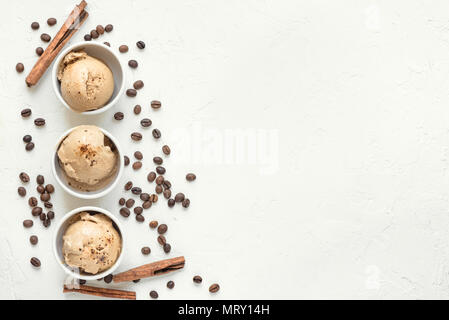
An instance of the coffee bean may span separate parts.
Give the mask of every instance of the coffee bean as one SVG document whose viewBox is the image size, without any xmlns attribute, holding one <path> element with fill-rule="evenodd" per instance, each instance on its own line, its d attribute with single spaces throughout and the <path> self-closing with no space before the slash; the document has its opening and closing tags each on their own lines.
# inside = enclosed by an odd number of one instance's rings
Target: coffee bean
<svg viewBox="0 0 449 320">
<path fill-rule="evenodd" d="M 139 160 L 142 160 L 143 159 L 143 155 L 140 151 L 136 151 L 135 153 L 134 151 L 134 157 Z"/>
<path fill-rule="evenodd" d="M 145 43 L 142 41 L 138 41 L 136 44 L 136 46 L 140 49 L 144 49 L 145 47 Z"/>
<path fill-rule="evenodd" d="M 105 31 L 107 32 L 111 32 L 113 29 L 113 25 L 111 24 L 109 24 L 105 26 Z"/>
<path fill-rule="evenodd" d="M 150 172 L 147 176 L 148 183 L 149 181 L 150 183 L 154 181 L 156 178 L 156 173 L 152 171 L 153 172 Z"/>
<path fill-rule="evenodd" d="M 38 201 L 35 197 L 31 197 L 28 199 L 28 203 L 30 207 L 34 207 L 37 206 L 38 202 Z"/>
<path fill-rule="evenodd" d="M 177 193 L 175 197 L 175 202 L 179 202 L 178 203 L 183 201 L 185 199 L 185 195 L 182 193 Z"/>
<path fill-rule="evenodd" d="M 135 97 L 137 95 L 137 91 L 134 89 L 127 89 L 126 91 L 126 95 L 129 97 Z"/>
<path fill-rule="evenodd" d="M 137 68 L 138 66 L 138 62 L 135 60 L 129 60 L 128 63 L 129 67 L 133 68 Z"/>
<path fill-rule="evenodd" d="M 186 180 L 190 182 L 196 180 L 196 175 L 192 173 L 188 173 L 186 176 Z"/>
<path fill-rule="evenodd" d="M 221 287 L 217 284 L 216 283 L 212 284 L 209 288 L 209 292 L 214 293 L 218 292 L 220 288 Z"/>
<path fill-rule="evenodd" d="M 154 163 L 159 165 L 163 163 L 163 159 L 160 157 L 154 157 L 153 160 Z"/>
<path fill-rule="evenodd" d="M 24 67 L 23 63 L 19 63 L 21 62 L 17 63 L 15 69 L 16 67 L 16 71 L 19 73 L 22 73 L 24 71 Z"/>
<path fill-rule="evenodd" d="M 116 112 L 114 115 L 114 119 L 119 121 L 124 119 L 124 114 L 121 112 Z"/>
<path fill-rule="evenodd" d="M 152 194 L 150 197 L 150 201 L 153 203 L 156 203 L 158 200 L 158 196 L 156 194 Z"/>
<path fill-rule="evenodd" d="M 161 136 L 161 131 L 158 129 L 153 129 L 152 134 L 155 139 L 159 139 Z"/>
<path fill-rule="evenodd" d="M 144 209 L 148 209 L 152 206 L 152 202 L 150 201 L 147 201 L 143 202 L 142 206 Z"/>
<path fill-rule="evenodd" d="M 30 151 L 34 149 L 35 145 L 33 142 L 30 142 L 26 144 L 25 147 L 26 151 Z"/>
<path fill-rule="evenodd" d="M 131 190 L 132 193 L 136 195 L 138 195 L 142 192 L 141 188 L 137 187 L 133 187 Z"/>
<path fill-rule="evenodd" d="M 145 219 L 143 215 L 139 214 L 137 214 L 136 217 L 136 221 L 141 222 L 141 223 L 145 221 Z"/>
<path fill-rule="evenodd" d="M 146 118 L 145 118 L 141 120 L 140 123 L 142 127 L 150 127 L 152 125 L 152 121 L 150 119 Z"/>
<path fill-rule="evenodd" d="M 169 253 L 171 250 L 171 245 L 167 243 L 165 245 L 164 243 L 163 249 L 165 253 Z"/>
<path fill-rule="evenodd" d="M 161 194 L 163 191 L 162 186 L 160 185 L 156 185 L 155 190 L 155 191 L 157 194 Z"/>
<path fill-rule="evenodd" d="M 23 222 L 23 226 L 26 228 L 29 228 L 33 226 L 33 224 L 34 224 L 32 220 L 26 219 L 28 220 L 24 220 Z"/>
<path fill-rule="evenodd" d="M 125 203 L 125 199 L 124 198 L 120 198 L 119 201 L 119 205 L 123 206 Z"/>
<path fill-rule="evenodd" d="M 42 209 L 43 208 L 39 207 L 35 206 L 37 207 L 33 207 L 31 211 L 32 215 L 33 216 L 37 217 L 37 216 L 41 215 L 42 211 Z"/>
<path fill-rule="evenodd" d="M 51 40 L 51 36 L 45 33 L 42 33 L 40 37 L 42 41 L 47 42 L 49 42 Z"/>
<path fill-rule="evenodd" d="M 175 200 L 173 199 L 169 199 L 168 202 L 168 207 L 173 207 L 175 204 Z"/>
<path fill-rule="evenodd" d="M 23 142 L 28 143 L 32 141 L 32 136 L 30 135 L 25 135 L 23 138 Z"/>
<path fill-rule="evenodd" d="M 96 30 L 100 35 L 104 34 L 105 30 L 103 26 L 102 25 L 98 25 L 96 26 Z"/>
<path fill-rule="evenodd" d="M 166 173 L 166 169 L 165 168 L 161 166 L 157 166 L 156 168 L 156 172 L 161 175 L 165 174 Z"/>
<path fill-rule="evenodd" d="M 162 148 L 163 153 L 166 155 L 170 155 L 171 151 L 170 147 L 166 145 L 165 144 Z"/>
<path fill-rule="evenodd" d="M 26 189 L 23 187 L 18 187 L 18 193 L 21 197 L 25 197 L 26 195 Z"/>
<path fill-rule="evenodd" d="M 168 287 L 166 288 L 173 289 L 175 285 L 174 281 L 168 281 L 166 286 Z"/>
<path fill-rule="evenodd" d="M 157 100 L 153 100 L 152 102 L 151 100 L 151 106 L 153 109 L 157 109 L 161 108 L 161 102 Z"/>
<path fill-rule="evenodd" d="M 147 255 L 151 253 L 151 249 L 150 248 L 146 246 L 147 247 L 143 247 L 141 250 L 141 253 L 145 255 Z"/>
<path fill-rule="evenodd" d="M 35 257 L 33 257 L 30 259 L 30 263 L 33 264 L 31 265 L 37 268 L 41 266 L 41 263 L 39 259 Z"/>
<path fill-rule="evenodd" d="M 47 24 L 50 26 L 52 26 L 56 24 L 57 22 L 56 18 L 48 18 L 47 20 Z"/>
<path fill-rule="evenodd" d="M 24 183 L 28 183 L 30 180 L 29 176 L 25 172 L 21 172 L 19 175 L 19 179 Z"/>
<path fill-rule="evenodd" d="M 52 208 L 53 206 L 54 205 L 50 202 L 48 201 L 44 203 L 44 207 L 48 209 Z"/>
<path fill-rule="evenodd" d="M 147 193 L 141 193 L 140 195 L 140 199 L 143 201 L 148 201 L 150 199 L 150 195 Z"/>
<path fill-rule="evenodd" d="M 142 165 L 142 162 L 141 161 L 137 161 L 135 162 L 134 162 L 132 166 L 134 170 L 138 170 L 141 169 Z"/>
<path fill-rule="evenodd" d="M 54 186 L 51 184 L 47 184 L 45 187 L 46 192 L 50 194 L 52 194 L 55 190 Z"/>
<path fill-rule="evenodd" d="M 140 282 L 141 279 L 136 279 L 131 281 L 134 283 L 136 283 Z"/>
<path fill-rule="evenodd" d="M 21 116 L 24 117 L 29 117 L 32 113 L 31 109 L 27 108 L 23 109 L 21 112 Z"/>
<path fill-rule="evenodd" d="M 127 216 L 128 218 L 130 214 L 130 210 L 127 208 L 121 208 L 119 212 L 121 213 L 119 214 L 126 218 Z"/>
<path fill-rule="evenodd" d="M 153 229 L 157 227 L 158 225 L 158 221 L 154 220 L 149 223 L 149 227 Z"/>
<path fill-rule="evenodd" d="M 40 194 L 43 194 L 45 191 L 45 187 L 43 185 L 39 185 L 36 187 L 36 191 Z"/>
<path fill-rule="evenodd" d="M 142 134 L 137 132 L 133 132 L 131 135 L 132 140 L 136 141 L 140 141 L 142 138 Z"/>
<path fill-rule="evenodd" d="M 143 211 L 143 208 L 138 206 L 134 208 L 134 213 L 138 215 L 141 215 Z"/>
<path fill-rule="evenodd" d="M 45 213 L 41 213 L 39 217 L 41 221 L 45 221 L 47 218 Z"/>
<path fill-rule="evenodd" d="M 150 291 L 150 297 L 154 299 L 157 299 L 158 298 L 158 294 L 155 290 L 151 290 L 153 291 Z"/>
<path fill-rule="evenodd" d="M 198 284 L 202 282 L 202 277 L 198 275 L 197 275 L 193 277 L 193 282 Z"/>
<path fill-rule="evenodd" d="M 84 40 L 87 41 L 91 41 L 92 39 L 91 35 L 89 34 L 85 34 L 84 36 Z"/>
<path fill-rule="evenodd" d="M 142 80 L 138 80 L 136 81 L 135 81 L 133 85 L 134 89 L 139 90 L 143 88 L 144 86 L 144 82 Z"/>
<path fill-rule="evenodd" d="M 51 220 L 54 219 L 55 215 L 56 214 L 52 211 L 48 211 L 47 216 L 47 218 Z"/>
<path fill-rule="evenodd" d="M 46 122 L 45 119 L 41 118 L 37 118 L 34 120 L 34 124 L 37 126 L 44 126 Z"/>
<path fill-rule="evenodd" d="M 109 42 L 103 42 L 106 46 L 111 47 L 111 46 Z"/>
<path fill-rule="evenodd" d="M 90 36 L 94 39 L 97 39 L 99 37 L 99 33 L 95 30 L 91 30 L 90 32 Z"/>
<path fill-rule="evenodd" d="M 159 235 L 157 239 L 158 243 L 163 246 L 164 245 L 166 244 L 166 239 L 163 235 Z"/>
<path fill-rule="evenodd" d="M 124 166 L 128 166 L 130 163 L 130 161 L 129 156 L 128 158 L 125 154 L 124 159 Z"/>
<path fill-rule="evenodd" d="M 135 200 L 131 198 L 127 200 L 126 203 L 125 202 L 127 208 L 132 208 L 134 206 L 135 202 Z"/>
<path fill-rule="evenodd" d="M 125 184 L 124 188 L 126 191 L 130 190 L 132 188 L 133 184 L 131 181 L 129 181 Z"/>
<path fill-rule="evenodd" d="M 110 283 L 111 283 L 113 279 L 113 275 L 111 274 L 108 275 L 103 278 L 104 282 L 109 284 Z"/>
<path fill-rule="evenodd" d="M 139 105 L 135 105 L 133 110 L 134 114 L 138 115 L 139 114 L 141 113 L 141 106 Z"/>
<path fill-rule="evenodd" d="M 40 26 L 38 22 L 32 22 L 31 27 L 34 31 L 35 30 L 39 29 Z"/>
<path fill-rule="evenodd" d="M 163 234 L 167 232 L 168 228 L 169 227 L 165 224 L 160 224 L 157 230 L 159 234 Z"/>
<path fill-rule="evenodd" d="M 164 197 L 167 199 L 169 199 L 171 196 L 171 191 L 170 189 L 166 189 L 163 193 Z"/>
<path fill-rule="evenodd" d="M 124 53 L 128 52 L 128 46 L 126 45 L 120 45 L 119 47 L 119 51 L 120 53 Z"/>
<path fill-rule="evenodd" d="M 32 245 L 36 245 L 38 242 L 38 237 L 35 235 L 31 235 L 33 236 L 30 236 L 29 240 Z"/>
<path fill-rule="evenodd" d="M 172 185 L 171 185 L 170 181 L 166 180 L 164 180 L 163 184 L 162 184 L 165 189 L 170 189 Z"/>
<path fill-rule="evenodd" d="M 43 226 L 46 228 L 50 226 L 51 224 L 51 220 L 50 219 L 46 219 L 43 223 Z"/>
<path fill-rule="evenodd" d="M 164 181 L 164 177 L 162 176 L 158 176 L 156 179 L 156 184 L 158 185 L 162 185 L 162 184 Z"/>
<path fill-rule="evenodd" d="M 190 200 L 187 198 L 182 201 L 182 205 L 184 208 L 188 208 L 190 205 Z"/>
<path fill-rule="evenodd" d="M 44 53 L 44 49 L 41 47 L 37 47 L 35 50 L 36 54 L 39 56 L 40 56 Z"/>
<path fill-rule="evenodd" d="M 46 193 L 44 193 L 40 195 L 40 197 L 41 201 L 45 202 L 50 200 L 51 197 L 50 194 Z"/>
<path fill-rule="evenodd" d="M 45 183 L 45 179 L 43 175 L 37 175 L 36 179 L 36 183 L 40 185 L 43 185 Z"/>
</svg>

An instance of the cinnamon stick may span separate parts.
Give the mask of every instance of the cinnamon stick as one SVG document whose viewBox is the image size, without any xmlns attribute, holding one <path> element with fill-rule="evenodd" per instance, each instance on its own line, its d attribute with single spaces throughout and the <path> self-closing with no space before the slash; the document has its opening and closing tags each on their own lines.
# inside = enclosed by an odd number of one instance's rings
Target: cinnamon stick
<svg viewBox="0 0 449 320">
<path fill-rule="evenodd" d="M 79 288 L 70 288 L 65 285 L 64 284 L 63 293 L 73 292 L 90 295 L 109 298 L 125 299 L 132 300 L 136 300 L 136 293 L 132 291 L 127 291 L 115 289 L 103 288 L 83 285 L 79 285 Z"/>
<path fill-rule="evenodd" d="M 29 87 L 36 84 L 51 64 L 60 51 L 81 26 L 88 17 L 88 12 L 84 10 L 87 5 L 86 1 L 82 0 L 72 11 L 69 16 L 51 42 L 40 57 L 26 78 L 26 83 Z"/>
<path fill-rule="evenodd" d="M 140 266 L 118 274 L 114 275 L 113 279 L 116 283 L 135 280 L 164 274 L 172 272 L 183 268 L 185 264 L 185 260 L 183 256 L 174 258 L 163 260 Z"/>
</svg>

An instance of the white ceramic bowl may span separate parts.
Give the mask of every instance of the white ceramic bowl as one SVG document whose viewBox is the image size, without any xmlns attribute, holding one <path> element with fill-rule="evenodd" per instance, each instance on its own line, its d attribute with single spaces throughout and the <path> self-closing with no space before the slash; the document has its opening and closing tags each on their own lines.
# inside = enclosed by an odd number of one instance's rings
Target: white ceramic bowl
<svg viewBox="0 0 449 320">
<path fill-rule="evenodd" d="M 74 278 L 86 280 L 94 280 L 102 278 L 114 272 L 120 264 L 124 255 L 125 239 L 122 226 L 116 217 L 108 211 L 98 207 L 87 206 L 74 209 L 65 215 L 58 224 L 53 235 L 53 251 L 57 262 L 66 273 Z M 70 218 L 83 211 L 102 213 L 109 217 L 113 222 L 121 237 L 122 245 L 122 250 L 115 264 L 108 269 L 100 273 L 94 275 L 82 274 L 78 272 L 77 268 L 73 268 L 67 265 L 63 256 L 62 250 L 63 244 L 63 236 L 70 223 Z"/>
<path fill-rule="evenodd" d="M 69 52 L 83 49 L 88 55 L 99 59 L 105 63 L 112 71 L 114 79 L 114 89 L 112 97 L 106 105 L 96 110 L 83 112 L 80 114 L 92 115 L 101 113 L 106 111 L 114 106 L 122 95 L 125 87 L 124 71 L 117 54 L 106 45 L 102 43 L 90 42 L 81 42 L 68 47 L 58 55 L 53 66 L 52 75 L 53 88 L 56 95 L 63 105 L 67 108 L 75 112 L 79 113 L 79 112 L 71 108 L 64 99 L 61 94 L 60 83 L 57 78 L 58 68 L 62 60 Z"/>
<path fill-rule="evenodd" d="M 64 171 L 60 166 L 58 157 L 57 152 L 60 145 L 63 140 L 71 132 L 78 127 L 74 127 L 64 132 L 58 140 L 54 149 L 51 160 L 51 165 L 54 176 L 60 186 L 67 192 L 73 196 L 83 199 L 94 199 L 102 197 L 112 191 L 117 184 L 123 172 L 124 166 L 124 156 L 121 150 L 121 148 L 116 138 L 107 131 L 99 127 L 99 128 L 114 144 L 117 150 L 119 160 L 118 165 L 118 169 L 114 178 L 109 184 L 99 190 L 87 192 L 82 190 L 76 189 L 69 185 Z"/>
</svg>

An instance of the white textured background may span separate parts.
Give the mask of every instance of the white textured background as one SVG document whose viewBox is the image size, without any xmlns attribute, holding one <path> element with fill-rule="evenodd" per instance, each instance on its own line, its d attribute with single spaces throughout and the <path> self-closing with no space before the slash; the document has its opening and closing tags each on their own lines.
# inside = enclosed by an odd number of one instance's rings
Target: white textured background
<svg viewBox="0 0 449 320">
<path fill-rule="evenodd" d="M 187 267 L 179 273 L 123 287 L 137 290 L 140 299 L 149 299 L 148 292 L 156 288 L 161 299 L 242 298 L 449 298 L 449 219 L 448 215 L 449 195 L 449 4 L 446 0 L 424 1 L 411 0 L 279 1 L 121 1 L 89 0 L 89 18 L 72 43 L 98 24 L 114 23 L 115 30 L 99 39 L 110 42 L 115 49 L 124 42 L 130 46 L 130 52 L 122 56 L 124 62 L 133 57 L 141 63 L 136 71 L 127 70 L 128 84 L 141 78 L 146 84 L 135 99 L 124 97 L 114 109 L 97 117 L 79 117 L 61 106 L 52 92 L 49 74 L 33 90 L 24 86 L 25 73 L 18 75 L 13 66 L 21 60 L 29 71 L 36 60 L 34 49 L 41 44 L 40 32 L 54 34 L 76 2 L 71 0 L 33 1 L 9 1 L 9 10 L 0 11 L 0 131 L 1 208 L 0 217 L 0 298 L 16 298 L 74 299 L 78 296 L 62 294 L 63 273 L 55 263 L 51 250 L 51 232 L 37 223 L 30 231 L 22 228 L 22 220 L 30 216 L 28 204 L 16 194 L 19 172 L 23 170 L 32 175 L 34 189 L 35 174 L 43 173 L 49 182 L 55 183 L 50 170 L 50 152 L 58 135 L 77 124 L 98 124 L 117 136 L 128 154 L 140 148 L 146 161 L 139 175 L 128 168 L 116 191 L 100 201 L 79 201 L 67 195 L 59 187 L 53 198 L 58 221 L 65 212 L 82 205 L 95 204 L 118 213 L 117 201 L 128 178 L 149 191 L 145 176 L 164 142 L 172 146 L 173 154 L 165 165 L 176 190 L 183 191 L 192 199 L 190 210 L 168 209 L 163 202 L 146 213 L 146 224 L 140 225 L 132 218 L 124 222 L 129 240 L 126 257 L 120 270 L 165 257 L 147 224 L 153 218 L 170 225 L 167 237 L 174 248 L 170 256 L 186 255 Z M 248 128 L 277 133 L 277 150 L 272 148 L 279 168 L 273 174 L 262 174 L 258 163 L 224 164 L 217 160 L 180 159 L 180 144 L 172 133 L 184 128 L 191 133 L 199 126 L 216 136 Z M 144 115 L 148 115 L 163 134 L 162 142 L 154 142 L 147 129 L 142 143 L 131 143 L 129 136 Z M 36 129 L 31 119 L 22 120 L 19 111 L 28 105 L 33 109 L 33 117 L 44 116 L 47 120 L 46 128 Z M 32 133 L 37 148 L 31 152 L 25 152 L 21 136 Z M 211 147 L 208 134 L 202 133 L 197 151 L 201 153 Z M 206 289 L 211 282 L 219 282 L 223 290 L 213 297 Z M 149 110 L 149 100 L 160 99 L 164 107 L 158 112 Z M 197 182 L 188 185 L 183 176 L 190 170 L 198 174 Z M 43 266 L 35 271 L 29 263 L 30 256 L 40 257 Z M 198 287 L 191 283 L 193 274 L 203 275 L 204 284 Z M 35 248 L 28 243 L 29 234 L 37 234 L 41 240 Z M 145 107 L 141 117 L 131 113 L 135 102 Z M 114 123 L 113 112 L 125 111 L 125 121 Z M 153 248 L 150 257 L 143 257 L 139 249 L 146 244 Z M 48 27 L 45 22 L 51 15 L 59 19 L 57 27 Z M 139 52 L 133 43 L 144 39 L 148 48 Z M 42 26 L 38 32 L 30 30 L 30 22 L 37 20 Z M 177 285 L 171 292 L 164 285 L 171 278 Z"/>
</svg>

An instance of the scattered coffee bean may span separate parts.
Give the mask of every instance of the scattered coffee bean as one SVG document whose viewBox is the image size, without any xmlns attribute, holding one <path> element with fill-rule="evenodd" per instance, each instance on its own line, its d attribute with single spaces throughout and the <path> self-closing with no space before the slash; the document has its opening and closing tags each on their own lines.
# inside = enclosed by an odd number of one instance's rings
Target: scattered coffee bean
<svg viewBox="0 0 449 320">
<path fill-rule="evenodd" d="M 163 235 L 159 235 L 157 239 L 158 243 L 163 246 L 164 245 L 166 244 L 166 239 Z"/>
<path fill-rule="evenodd" d="M 215 283 L 216 284 L 212 284 L 209 288 L 209 292 L 214 293 L 218 292 L 220 288 L 220 286 L 219 285 Z"/>
<path fill-rule="evenodd" d="M 134 213 L 138 215 L 141 215 L 143 211 L 143 208 L 138 206 L 134 208 Z"/>
<path fill-rule="evenodd" d="M 39 207 L 35 206 L 37 207 L 32 208 L 31 213 L 33 214 L 31 215 L 36 217 L 41 215 L 42 213 L 42 209 L 43 208 Z"/>
<path fill-rule="evenodd" d="M 127 216 L 128 218 L 130 214 L 130 210 L 127 208 L 121 208 L 120 211 L 120 215 L 121 215 L 126 218 Z"/>
<path fill-rule="evenodd" d="M 150 119 L 146 118 L 142 119 L 140 122 L 141 126 L 147 128 L 145 127 L 150 127 L 152 125 L 152 121 Z"/>
<path fill-rule="evenodd" d="M 158 129 L 153 129 L 152 134 L 155 139 L 159 139 L 161 136 L 161 131 Z"/>
<path fill-rule="evenodd" d="M 124 158 L 124 165 L 127 166 L 130 164 L 130 160 L 128 156 L 125 155 Z"/>
<path fill-rule="evenodd" d="M 26 195 L 26 189 L 23 187 L 18 187 L 18 193 L 21 197 L 25 197 Z"/>
<path fill-rule="evenodd" d="M 46 228 L 50 226 L 51 224 L 51 220 L 49 219 L 45 219 L 47 220 L 43 221 L 43 226 Z"/>
<path fill-rule="evenodd" d="M 131 190 L 132 193 L 136 195 L 140 195 L 140 194 L 142 191 L 140 187 L 133 187 Z"/>
<path fill-rule="evenodd" d="M 31 265 L 37 268 L 41 266 L 41 263 L 39 259 L 35 257 L 32 257 L 30 260 Z"/>
<path fill-rule="evenodd" d="M 99 37 L 99 33 L 95 30 L 91 30 L 90 32 L 90 36 L 94 39 L 97 39 Z"/>
<path fill-rule="evenodd" d="M 196 175 L 192 173 L 188 173 L 186 176 L 186 180 L 190 182 L 196 180 Z"/>
<path fill-rule="evenodd" d="M 139 160 L 142 160 L 143 159 L 143 155 L 140 151 L 136 151 L 135 153 L 134 151 L 134 157 Z"/>
<path fill-rule="evenodd" d="M 158 298 L 158 294 L 155 290 L 151 290 L 153 291 L 150 291 L 150 297 L 154 299 L 157 299 Z"/>
<path fill-rule="evenodd" d="M 153 203 L 156 203 L 158 200 L 158 196 L 156 194 L 152 194 L 150 197 L 150 201 Z"/>
<path fill-rule="evenodd" d="M 136 44 L 136 46 L 140 49 L 144 49 L 145 47 L 145 43 L 142 41 L 138 41 Z"/>
<path fill-rule="evenodd" d="M 198 284 L 202 282 L 202 277 L 198 275 L 197 275 L 193 277 L 193 282 Z"/>
<path fill-rule="evenodd" d="M 163 234 L 167 232 L 168 228 L 169 227 L 165 224 L 160 224 L 157 230 L 159 234 Z"/>
<path fill-rule="evenodd" d="M 44 49 L 41 47 L 37 47 L 35 50 L 36 54 L 39 56 L 40 56 L 44 53 Z"/>
<path fill-rule="evenodd" d="M 142 80 L 138 80 L 136 81 L 135 81 L 133 85 L 134 89 L 139 90 L 143 88 L 144 86 L 144 82 Z"/>
<path fill-rule="evenodd" d="M 152 206 L 152 202 L 150 201 L 147 201 L 143 202 L 142 206 L 144 209 L 148 209 Z"/>
<path fill-rule="evenodd" d="M 148 247 L 144 247 L 141 249 L 141 253 L 145 255 L 147 255 L 151 253 L 151 249 Z"/>
<path fill-rule="evenodd" d="M 51 197 L 50 194 L 46 193 L 44 193 L 40 195 L 40 197 L 41 201 L 45 202 L 50 200 Z"/>
<path fill-rule="evenodd" d="M 147 193 L 141 193 L 140 195 L 140 199 L 143 201 L 148 201 L 150 199 L 150 195 Z"/>
<path fill-rule="evenodd" d="M 128 63 L 129 67 L 133 68 L 137 68 L 138 66 L 138 62 L 135 60 L 129 60 Z"/>
<path fill-rule="evenodd" d="M 45 183 L 45 179 L 43 175 L 37 175 L 36 179 L 36 183 L 40 185 L 43 185 Z"/>
<path fill-rule="evenodd" d="M 114 115 L 114 119 L 119 121 L 124 119 L 124 115 L 123 112 L 116 112 Z"/>
<path fill-rule="evenodd" d="M 38 30 L 40 26 L 38 22 L 32 22 L 31 27 L 33 30 Z"/>
<path fill-rule="evenodd" d="M 32 113 L 31 109 L 27 108 L 25 110 L 24 108 L 21 112 L 21 116 L 24 117 L 29 117 Z"/>
<path fill-rule="evenodd" d="M 29 228 L 33 226 L 33 224 L 34 224 L 32 220 L 26 219 L 28 220 L 24 220 L 23 222 L 23 226 L 26 228 Z"/>
<path fill-rule="evenodd" d="M 48 18 L 47 20 L 47 24 L 50 26 L 52 26 L 56 24 L 57 22 L 56 18 Z"/>
<path fill-rule="evenodd" d="M 103 278 L 104 282 L 109 284 L 110 283 L 111 283 L 113 279 L 113 275 L 111 274 L 108 275 Z"/>
<path fill-rule="evenodd" d="M 52 220 L 53 218 L 54 220 L 55 215 L 56 214 L 52 211 L 48 211 L 47 216 L 47 218 Z"/>
<path fill-rule="evenodd" d="M 160 185 L 156 185 L 155 190 L 155 191 L 157 194 L 161 194 L 163 191 L 162 186 Z"/>
<path fill-rule="evenodd" d="M 133 184 L 131 181 L 129 181 L 125 184 L 124 188 L 126 191 L 130 190 L 132 188 Z"/>
<path fill-rule="evenodd" d="M 142 134 L 137 132 L 133 132 L 131 135 L 131 139 L 135 141 L 140 141 L 142 138 Z"/>
<path fill-rule="evenodd" d="M 168 207 L 174 207 L 175 203 L 175 200 L 173 199 L 169 199 L 168 202 Z"/>
<path fill-rule="evenodd" d="M 36 191 L 40 194 L 43 194 L 45 191 L 45 187 L 43 185 L 39 185 L 36 187 Z"/>
<path fill-rule="evenodd" d="M 45 119 L 41 118 L 36 118 L 34 121 L 34 123 L 35 125 L 41 127 L 39 126 L 44 126 L 46 122 Z"/>
<path fill-rule="evenodd" d="M 54 186 L 51 184 L 47 184 L 45 187 L 46 192 L 50 194 L 52 194 L 55 190 Z"/>
<path fill-rule="evenodd" d="M 165 253 L 169 253 L 171 250 L 171 245 L 167 243 L 165 245 L 164 243 L 163 249 Z"/>
<path fill-rule="evenodd" d="M 161 175 L 165 174 L 166 173 L 166 169 L 165 168 L 161 166 L 157 166 L 156 168 L 156 172 Z"/>
<path fill-rule="evenodd" d="M 134 170 L 138 170 L 141 169 L 142 165 L 142 162 L 141 161 L 137 161 L 135 162 L 134 162 L 132 166 Z"/>
<path fill-rule="evenodd" d="M 24 183 L 28 183 L 30 180 L 29 176 L 25 172 L 21 172 L 19 175 L 19 179 Z"/>
<path fill-rule="evenodd" d="M 30 207 L 36 207 L 38 203 L 38 201 L 35 197 L 31 197 L 28 199 L 28 203 Z"/>
<path fill-rule="evenodd" d="M 44 207 L 48 209 L 52 208 L 53 206 L 54 205 L 50 202 L 48 201 L 44 203 Z"/>
<path fill-rule="evenodd" d="M 32 141 L 32 136 L 30 135 L 25 135 L 23 138 L 23 142 L 28 143 Z"/>
<path fill-rule="evenodd" d="M 35 235 L 31 235 L 33 236 L 30 236 L 29 240 L 32 245 L 36 245 L 38 242 L 38 237 Z"/>
<path fill-rule="evenodd" d="M 156 173 L 152 171 L 153 172 L 150 172 L 147 176 L 148 183 L 149 182 L 153 182 L 156 178 Z"/>
<path fill-rule="evenodd" d="M 182 205 L 184 208 L 188 208 L 190 205 L 190 200 L 187 198 L 182 201 Z"/>
<path fill-rule="evenodd" d="M 141 113 L 141 106 L 139 105 L 135 105 L 133 109 L 134 114 L 138 115 L 139 114 Z"/>
<path fill-rule="evenodd" d="M 182 193 L 177 193 L 175 197 L 175 202 L 179 202 L 178 203 L 183 201 L 185 199 L 185 195 Z"/>
<path fill-rule="evenodd" d="M 164 177 L 162 176 L 158 176 L 156 179 L 156 184 L 158 185 L 162 185 L 164 181 Z"/>
<path fill-rule="evenodd" d="M 132 208 L 134 206 L 135 202 L 135 200 L 131 198 L 127 200 L 125 204 L 127 208 Z"/>
<path fill-rule="evenodd" d="M 49 42 L 51 40 L 51 36 L 45 33 L 42 33 L 40 37 L 42 41 L 47 42 Z"/>
<path fill-rule="evenodd" d="M 134 89 L 127 89 L 126 91 L 126 95 L 129 97 L 135 97 L 137 95 L 137 91 Z"/>
<path fill-rule="evenodd" d="M 47 218 L 45 213 L 41 213 L 39 217 L 41 221 L 45 221 Z"/>
<path fill-rule="evenodd" d="M 102 25 L 98 25 L 96 26 L 96 30 L 100 35 L 104 34 L 105 30 L 103 26 Z"/>
<path fill-rule="evenodd" d="M 170 147 L 166 145 L 165 144 L 162 148 L 163 153 L 166 155 L 170 155 L 171 151 Z"/>
<path fill-rule="evenodd" d="M 34 149 L 35 145 L 33 142 L 30 142 L 26 144 L 25 147 L 26 151 L 30 151 Z"/>
<path fill-rule="evenodd" d="M 172 281 L 168 281 L 166 286 L 168 287 L 166 288 L 173 289 L 175 285 L 176 284 Z"/>
<path fill-rule="evenodd" d="M 160 157 L 154 157 L 153 160 L 154 163 L 160 165 L 163 163 L 163 159 Z"/>
<path fill-rule="evenodd" d="M 166 180 L 164 180 L 163 184 L 162 184 L 165 189 L 170 189 L 172 185 L 171 185 L 170 181 Z"/>
<path fill-rule="evenodd" d="M 157 100 L 153 100 L 152 102 L 151 100 L 151 106 L 153 109 L 157 109 L 161 108 L 161 102 Z"/>
<path fill-rule="evenodd" d="M 145 219 L 143 215 L 139 214 L 137 214 L 136 217 L 136 221 L 141 222 L 141 223 L 145 221 Z"/>
<path fill-rule="evenodd" d="M 107 32 L 111 32 L 113 29 L 113 25 L 111 24 L 109 24 L 105 26 L 105 31 Z"/>
<path fill-rule="evenodd" d="M 110 43 L 108 42 L 104 42 L 105 45 L 109 47 L 111 47 Z"/>
<path fill-rule="evenodd" d="M 128 52 L 128 46 L 126 45 L 120 45 L 119 47 L 119 51 L 120 53 L 124 53 Z"/>
<path fill-rule="evenodd" d="M 17 63 L 15 69 L 16 67 L 16 71 L 19 73 L 22 73 L 24 71 L 24 67 L 23 63 L 19 63 L 21 62 Z"/>
<path fill-rule="evenodd" d="M 164 197 L 167 199 L 169 199 L 171 196 L 171 191 L 170 189 L 166 189 L 163 193 Z"/>
<path fill-rule="evenodd" d="M 123 206 L 125 204 L 125 200 L 123 197 L 119 199 L 119 205 Z"/>
<path fill-rule="evenodd" d="M 158 221 L 154 220 L 149 223 L 150 228 L 154 229 L 155 228 L 158 226 Z"/>
<path fill-rule="evenodd" d="M 92 39 L 91 35 L 89 34 L 85 34 L 84 36 L 84 40 L 87 41 L 91 41 Z"/>
</svg>

